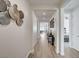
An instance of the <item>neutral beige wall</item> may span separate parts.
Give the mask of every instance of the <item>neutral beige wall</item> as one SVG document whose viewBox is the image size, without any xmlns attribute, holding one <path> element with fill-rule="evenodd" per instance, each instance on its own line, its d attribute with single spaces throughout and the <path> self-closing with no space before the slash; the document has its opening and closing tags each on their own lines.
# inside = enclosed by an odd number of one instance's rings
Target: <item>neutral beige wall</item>
<svg viewBox="0 0 79 59">
<path fill-rule="evenodd" d="M 24 17 L 23 21 L 24 21 L 23 25 L 20 27 L 17 26 L 14 21 L 11 21 L 11 23 L 9 25 L 5 26 L 0 25 L 0 57 L 26 57 L 27 54 L 30 50 L 32 46 L 32 25 L 31 14 L 30 10 L 31 12 L 30 6 L 28 2 L 28 0 L 10 0 L 12 4 L 16 3 L 17 4 L 19 9 L 21 9 L 24 13 Z"/>
</svg>

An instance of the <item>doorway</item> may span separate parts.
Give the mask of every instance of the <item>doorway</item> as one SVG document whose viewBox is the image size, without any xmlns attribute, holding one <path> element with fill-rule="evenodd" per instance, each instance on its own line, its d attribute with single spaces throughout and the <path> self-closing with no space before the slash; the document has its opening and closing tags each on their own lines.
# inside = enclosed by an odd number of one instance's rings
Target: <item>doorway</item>
<svg viewBox="0 0 79 59">
<path fill-rule="evenodd" d="M 64 13 L 64 46 L 65 48 L 69 47 L 69 41 L 70 43 L 69 35 L 70 37 L 69 32 L 69 26 L 70 14 L 66 13 Z"/>
<path fill-rule="evenodd" d="M 40 33 L 44 32 L 48 32 L 48 22 L 40 22 Z"/>
</svg>

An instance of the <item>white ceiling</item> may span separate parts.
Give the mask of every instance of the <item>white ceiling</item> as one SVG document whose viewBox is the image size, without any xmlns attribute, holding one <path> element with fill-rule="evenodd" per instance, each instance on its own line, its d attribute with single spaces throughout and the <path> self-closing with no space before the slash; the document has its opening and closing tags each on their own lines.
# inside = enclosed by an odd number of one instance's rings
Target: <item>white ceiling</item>
<svg viewBox="0 0 79 59">
<path fill-rule="evenodd" d="M 36 17 L 41 21 L 45 21 L 43 22 L 48 21 L 49 21 L 53 15 L 56 11 L 57 10 L 43 10 L 39 9 L 41 10 L 34 10 Z M 42 14 L 45 13 L 45 15 Z"/>
<path fill-rule="evenodd" d="M 66 2 L 65 11 L 69 11 L 69 12 L 73 11 L 77 8 L 79 7 L 79 0 L 70 0 L 67 4 Z"/>
<path fill-rule="evenodd" d="M 31 4 L 35 6 L 41 6 L 39 5 L 45 6 L 43 5 L 52 6 L 59 6 L 60 3 L 61 5 L 62 0 L 30 0 Z"/>
<path fill-rule="evenodd" d="M 59 6 L 62 2 L 64 0 L 30 0 L 31 5 L 34 6 Z"/>
<path fill-rule="evenodd" d="M 37 18 L 41 21 L 45 21 L 43 22 L 48 21 L 49 21 L 55 12 L 56 10 L 52 10 L 48 9 L 49 10 L 45 9 L 45 5 L 46 6 L 50 7 L 51 5 L 52 9 L 53 9 L 54 6 L 55 8 L 58 7 L 62 4 L 63 0 L 29 0 L 31 4 L 32 8 L 37 7 L 39 7 L 35 10 L 34 11 L 35 13 Z M 47 15 L 43 15 L 43 12 L 47 13 L 45 14 Z M 39 6 L 43 7 L 44 9 L 41 8 L 41 10 Z"/>
</svg>

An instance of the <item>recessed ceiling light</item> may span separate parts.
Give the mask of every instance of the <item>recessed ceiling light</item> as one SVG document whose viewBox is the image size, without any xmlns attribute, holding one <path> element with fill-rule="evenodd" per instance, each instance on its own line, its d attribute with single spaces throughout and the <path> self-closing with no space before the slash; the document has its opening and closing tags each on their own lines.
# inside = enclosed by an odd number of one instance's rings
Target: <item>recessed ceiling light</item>
<svg viewBox="0 0 79 59">
<path fill-rule="evenodd" d="M 44 13 L 43 11 L 43 15 L 46 15 L 45 11 Z"/>
</svg>

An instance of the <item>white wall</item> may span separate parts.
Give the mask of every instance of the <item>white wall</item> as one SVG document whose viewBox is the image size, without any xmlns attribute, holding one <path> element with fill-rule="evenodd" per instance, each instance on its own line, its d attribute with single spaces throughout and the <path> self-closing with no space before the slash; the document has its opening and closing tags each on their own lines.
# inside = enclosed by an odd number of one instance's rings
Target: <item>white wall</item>
<svg viewBox="0 0 79 59">
<path fill-rule="evenodd" d="M 79 8 L 77 8 L 72 14 L 72 47 L 78 50 L 79 52 Z"/>
<path fill-rule="evenodd" d="M 33 38 L 32 43 L 32 47 L 34 47 L 37 42 L 38 37 L 37 39 L 38 36 L 37 27 L 37 19 L 35 14 L 33 13 L 35 12 L 32 12 L 33 24 Z"/>
<path fill-rule="evenodd" d="M 15 4 L 16 3 L 17 4 L 19 9 L 21 9 L 24 13 L 24 17 L 23 21 L 24 21 L 23 25 L 20 27 L 17 26 L 14 21 L 11 21 L 11 23 L 9 25 L 5 26 L 0 25 L 0 57 L 26 57 L 27 54 L 30 50 L 32 46 L 32 24 L 31 15 L 30 10 L 31 12 L 30 8 L 30 4 L 29 6 L 28 0 L 15 0 L 17 1 L 13 0 L 9 0 L 11 1 L 11 4 Z"/>
</svg>

